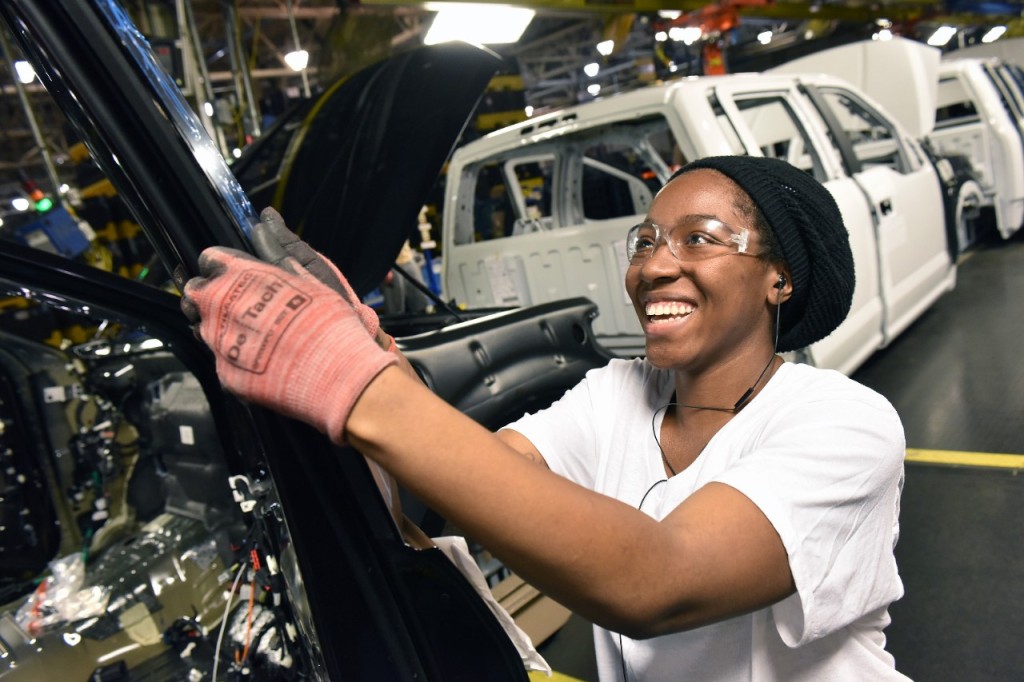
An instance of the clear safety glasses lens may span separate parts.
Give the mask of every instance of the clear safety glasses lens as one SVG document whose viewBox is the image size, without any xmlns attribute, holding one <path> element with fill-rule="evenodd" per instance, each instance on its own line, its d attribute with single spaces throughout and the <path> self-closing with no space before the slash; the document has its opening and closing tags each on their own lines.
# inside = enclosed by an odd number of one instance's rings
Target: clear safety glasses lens
<svg viewBox="0 0 1024 682">
<path fill-rule="evenodd" d="M 646 221 L 634 226 L 628 231 L 626 242 L 627 257 L 630 263 L 641 263 L 649 259 L 661 244 L 666 244 L 674 257 L 682 261 L 694 261 L 732 254 L 757 255 L 748 253 L 749 231 L 745 228 L 734 228 L 718 220 L 706 218 L 693 218 L 685 221 L 671 228 L 665 228 L 650 221 Z"/>
</svg>

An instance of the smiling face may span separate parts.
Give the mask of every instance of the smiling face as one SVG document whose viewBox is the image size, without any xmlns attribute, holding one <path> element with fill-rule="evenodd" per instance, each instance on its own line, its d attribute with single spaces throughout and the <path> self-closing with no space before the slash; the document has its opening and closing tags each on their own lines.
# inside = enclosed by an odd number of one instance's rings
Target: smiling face
<svg viewBox="0 0 1024 682">
<path fill-rule="evenodd" d="M 663 231 L 680 229 L 693 236 L 692 225 L 724 223 L 734 230 L 746 229 L 750 234 L 747 254 L 740 254 L 734 249 L 720 249 L 716 256 L 690 260 L 677 258 L 662 240 L 647 258 L 633 259 L 627 269 L 625 285 L 645 333 L 647 357 L 657 367 L 699 371 L 718 362 L 734 362 L 749 356 L 762 363 L 772 348 L 771 331 L 775 304 L 780 290 L 774 287 L 782 270 L 767 260 L 749 255 L 762 251 L 763 242 L 749 210 L 750 200 L 734 182 L 716 171 L 700 169 L 685 173 L 666 185 L 654 199 L 646 220 L 663 227 Z M 700 242 L 699 234 L 689 238 Z"/>
</svg>

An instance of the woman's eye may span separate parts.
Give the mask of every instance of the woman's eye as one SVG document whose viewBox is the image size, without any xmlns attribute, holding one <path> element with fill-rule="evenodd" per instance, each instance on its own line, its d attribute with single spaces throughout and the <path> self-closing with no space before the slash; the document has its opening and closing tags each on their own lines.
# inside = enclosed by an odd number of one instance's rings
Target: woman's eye
<svg viewBox="0 0 1024 682">
<path fill-rule="evenodd" d="M 640 251 L 649 250 L 654 248 L 656 240 L 653 236 L 645 235 L 636 236 L 634 244 L 635 250 Z"/>
<path fill-rule="evenodd" d="M 720 242 L 712 237 L 712 236 L 704 232 L 694 231 L 696 232 L 690 232 L 685 241 L 685 245 L 696 245 L 719 244 Z"/>
</svg>

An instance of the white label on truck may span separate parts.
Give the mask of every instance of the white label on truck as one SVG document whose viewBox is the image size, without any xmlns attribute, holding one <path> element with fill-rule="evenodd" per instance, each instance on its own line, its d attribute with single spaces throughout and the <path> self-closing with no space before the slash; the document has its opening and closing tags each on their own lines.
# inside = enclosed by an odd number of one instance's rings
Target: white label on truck
<svg viewBox="0 0 1024 682">
<path fill-rule="evenodd" d="M 495 304 L 512 306 L 523 305 L 522 299 L 516 286 L 515 275 L 512 267 L 500 256 L 492 256 L 485 259 L 485 265 Z"/>
</svg>

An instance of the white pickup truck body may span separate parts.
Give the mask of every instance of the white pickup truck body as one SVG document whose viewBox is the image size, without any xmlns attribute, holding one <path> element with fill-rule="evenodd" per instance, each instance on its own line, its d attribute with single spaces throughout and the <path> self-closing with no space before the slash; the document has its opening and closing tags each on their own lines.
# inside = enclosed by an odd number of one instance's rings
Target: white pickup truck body
<svg viewBox="0 0 1024 682">
<path fill-rule="evenodd" d="M 655 193 L 679 165 L 702 156 L 737 154 L 778 156 L 809 172 L 834 194 L 849 229 L 857 279 L 851 315 L 833 334 L 799 354 L 807 362 L 849 373 L 901 332 L 956 281 L 947 241 L 943 200 L 937 170 L 919 143 L 867 96 L 844 81 L 826 75 L 742 74 L 680 80 L 535 117 L 458 148 L 449 164 L 443 219 L 443 295 L 469 307 L 531 305 L 573 296 L 586 296 L 598 304 L 599 316 L 592 325 L 601 343 L 623 356 L 644 354 L 643 334 L 623 287 L 626 264 L 624 238 L 629 227 L 643 218 Z"/>
<path fill-rule="evenodd" d="M 778 72 L 797 72 L 818 71 L 843 78 L 870 95 L 920 138 L 927 137 L 938 155 L 967 157 L 979 188 L 980 207 L 990 212 L 1000 236 L 1007 238 L 1020 228 L 1024 220 L 1024 81 L 1020 67 L 995 57 L 959 57 L 972 50 L 957 51 L 944 59 L 938 49 L 915 41 L 900 38 L 890 41 L 861 41 L 821 51 L 787 63 L 772 70 Z M 906 113 L 917 108 L 918 93 L 929 88 L 935 91 L 935 109 L 924 118 L 915 121 Z M 957 222 L 959 251 L 966 249 L 975 239 L 970 221 Z M 893 65 L 908 60 L 916 63 L 917 68 L 901 70 L 898 75 L 892 73 Z"/>
<path fill-rule="evenodd" d="M 1020 70 L 996 58 L 962 58 L 941 62 L 939 69 L 939 85 L 935 128 L 928 137 L 941 154 L 959 154 L 968 157 L 986 197 L 985 205 L 994 211 L 995 225 L 1000 235 L 1007 239 L 1024 224 L 1024 96 L 1021 89 Z"/>
</svg>

